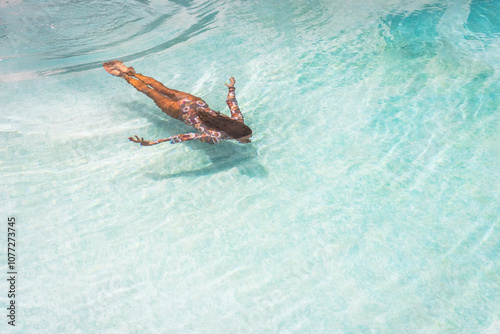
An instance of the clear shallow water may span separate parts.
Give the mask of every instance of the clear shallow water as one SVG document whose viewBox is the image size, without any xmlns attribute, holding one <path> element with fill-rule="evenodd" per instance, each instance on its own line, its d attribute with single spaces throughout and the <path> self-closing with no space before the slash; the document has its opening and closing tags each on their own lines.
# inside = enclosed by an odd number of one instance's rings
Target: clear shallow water
<svg viewBox="0 0 500 334">
<path fill-rule="evenodd" d="M 311 1 L 307 3 L 256 1 L 12 1 L 0 1 L 0 116 L 2 213 L 18 219 L 19 288 L 18 331 L 27 333 L 210 332 L 301 333 L 328 332 L 495 333 L 499 328 L 499 148 L 500 1 L 373 1 Z M 226 112 L 224 83 L 230 75 L 237 78 L 237 99 L 255 135 L 251 146 L 227 142 L 213 147 L 200 143 L 138 147 L 125 140 L 135 133 L 151 140 L 189 131 L 183 124 L 164 117 L 151 101 L 102 69 L 101 62 L 118 58 L 172 87 L 201 96 L 215 109 Z M 1 293 L 2 306 L 8 301 Z"/>
</svg>

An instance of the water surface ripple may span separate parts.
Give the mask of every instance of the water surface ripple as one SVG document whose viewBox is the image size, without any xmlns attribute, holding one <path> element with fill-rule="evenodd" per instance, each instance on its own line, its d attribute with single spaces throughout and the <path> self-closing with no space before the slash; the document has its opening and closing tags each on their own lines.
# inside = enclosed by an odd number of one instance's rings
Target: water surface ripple
<svg viewBox="0 0 500 334">
<path fill-rule="evenodd" d="M 126 61 L 133 60 L 157 53 L 189 40 L 204 32 L 213 28 L 217 11 L 215 6 L 210 6 L 209 2 L 190 7 L 182 2 L 168 2 L 152 7 L 148 1 L 92 1 L 26 1 L 4 8 L 2 12 L 0 43 L 1 55 L 0 69 L 8 73 L 15 70 L 22 72 L 37 72 L 41 76 L 99 68 L 101 63 L 117 56 Z"/>
</svg>

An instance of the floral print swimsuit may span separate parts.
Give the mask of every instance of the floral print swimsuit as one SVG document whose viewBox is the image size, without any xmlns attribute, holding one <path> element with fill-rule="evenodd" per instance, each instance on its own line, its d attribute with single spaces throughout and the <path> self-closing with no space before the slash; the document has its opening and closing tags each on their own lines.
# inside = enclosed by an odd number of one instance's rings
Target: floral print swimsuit
<svg viewBox="0 0 500 334">
<path fill-rule="evenodd" d="M 194 100 L 184 99 L 179 101 L 180 109 L 180 114 L 179 119 L 186 124 L 193 127 L 200 132 L 182 134 L 154 141 L 154 144 L 169 141 L 173 144 L 197 139 L 203 142 L 217 144 L 227 139 L 234 139 L 222 131 L 217 131 L 206 127 L 201 120 L 197 111 L 201 109 L 207 112 L 215 115 L 219 113 L 210 109 L 206 103 L 202 100 Z M 231 111 L 231 118 L 235 120 L 243 122 L 244 120 L 236 100 L 234 87 L 230 87 L 229 90 L 226 102 Z"/>
</svg>

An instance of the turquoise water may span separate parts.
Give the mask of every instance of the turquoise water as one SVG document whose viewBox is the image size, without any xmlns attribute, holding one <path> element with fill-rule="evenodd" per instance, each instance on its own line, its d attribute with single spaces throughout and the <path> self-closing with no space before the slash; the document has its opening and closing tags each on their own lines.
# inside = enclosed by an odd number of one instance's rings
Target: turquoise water
<svg viewBox="0 0 500 334">
<path fill-rule="evenodd" d="M 500 333 L 499 252 L 500 180 L 500 1 L 326 1 L 187 1 L 144 0 L 82 1 L 0 0 L 0 170 L 2 219 L 17 218 L 17 323 L 15 329 L 7 325 L 6 234 L 2 232 L 0 296 L 2 330 L 28 333 Z M 184 124 L 165 117 L 148 98 L 103 70 L 100 63 L 117 58 L 172 87 L 201 96 L 215 109 L 228 113 L 225 103 L 227 78 L 235 76 L 239 104 L 255 135 L 250 145 L 228 142 L 213 146 L 197 142 L 143 148 L 126 140 L 131 134 L 156 139 L 191 131 Z"/>
</svg>

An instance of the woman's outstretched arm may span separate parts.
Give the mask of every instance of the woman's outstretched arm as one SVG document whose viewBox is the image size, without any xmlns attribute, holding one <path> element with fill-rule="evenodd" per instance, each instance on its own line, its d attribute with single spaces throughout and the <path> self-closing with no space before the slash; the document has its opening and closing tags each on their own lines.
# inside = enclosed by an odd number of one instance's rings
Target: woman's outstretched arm
<svg viewBox="0 0 500 334">
<path fill-rule="evenodd" d="M 211 135 L 204 133 L 205 134 L 195 133 L 185 133 L 187 134 L 182 134 L 166 138 L 155 140 L 153 141 L 145 140 L 141 137 L 140 139 L 138 136 L 130 137 L 128 139 L 133 142 L 138 143 L 142 146 L 151 146 L 159 144 L 165 142 L 169 142 L 173 144 L 199 139 L 201 141 L 209 143 L 217 144 L 222 141 L 221 139 Z"/>
<path fill-rule="evenodd" d="M 229 90 L 226 102 L 231 111 L 231 118 L 239 121 L 244 122 L 244 119 L 242 114 L 238 106 L 238 104 L 235 95 L 235 86 L 234 88 L 235 81 L 234 77 L 230 77 L 230 85 L 226 84 Z"/>
</svg>

